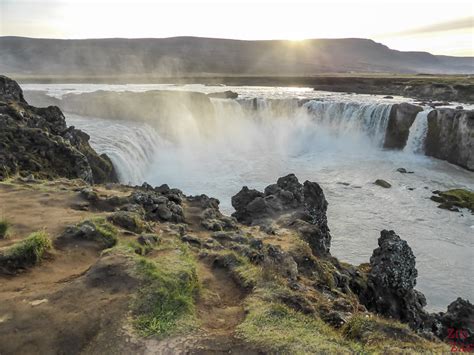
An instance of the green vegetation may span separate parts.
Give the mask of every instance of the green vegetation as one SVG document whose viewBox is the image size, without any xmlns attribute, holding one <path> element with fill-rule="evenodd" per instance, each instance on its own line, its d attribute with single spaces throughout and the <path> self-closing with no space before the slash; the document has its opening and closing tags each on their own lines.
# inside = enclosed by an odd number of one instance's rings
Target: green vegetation
<svg viewBox="0 0 474 355">
<path fill-rule="evenodd" d="M 8 237 L 8 232 L 10 227 L 10 223 L 5 219 L 0 219 L 0 239 L 4 239 Z"/>
<path fill-rule="evenodd" d="M 155 335 L 164 336 L 184 331 L 193 327 L 194 323 L 194 299 L 199 290 L 199 282 L 197 277 L 195 261 L 185 245 L 176 244 L 172 247 L 161 246 L 163 252 L 155 259 L 146 259 L 136 255 L 137 265 L 136 269 L 138 276 L 143 280 L 143 286 L 139 289 L 132 307 L 133 311 L 136 316 L 135 326 L 142 335 Z"/>
<path fill-rule="evenodd" d="M 47 250 L 51 249 L 52 245 L 47 233 L 43 231 L 39 231 L 31 234 L 25 239 L 15 244 L 1 253 L 0 256 L 0 266 L 10 271 L 35 265 L 40 262 Z"/>
<path fill-rule="evenodd" d="M 117 233 L 118 235 L 117 229 L 111 224 L 101 217 L 97 217 L 89 220 L 84 221 L 73 227 L 71 227 L 69 231 L 66 231 L 66 234 L 70 233 L 74 238 L 79 238 L 87 240 L 94 241 L 104 248 L 111 248 L 117 244 L 118 240 Z"/>
<path fill-rule="evenodd" d="M 336 353 L 340 354 L 351 353 L 362 349 L 353 342 L 345 340 L 339 333 L 324 323 L 321 319 L 309 316 L 293 310 L 278 302 L 272 302 L 264 301 L 256 297 L 252 297 L 247 305 L 247 315 L 243 323 L 240 324 L 237 329 L 237 334 L 245 340 L 269 351 L 281 354 L 305 354 L 328 353 Z"/>
<path fill-rule="evenodd" d="M 474 192 L 468 190 L 462 189 L 453 189 L 446 191 L 438 193 L 440 197 L 444 200 L 443 203 L 458 207 L 470 209 L 474 213 Z"/>
<path fill-rule="evenodd" d="M 430 342 L 412 332 L 407 326 L 396 321 L 383 319 L 371 314 L 355 314 L 343 328 L 342 332 L 346 338 L 360 342 L 368 353 L 396 353 L 400 354 L 419 353 L 438 353 L 449 352 L 449 347 L 442 343 Z"/>
</svg>

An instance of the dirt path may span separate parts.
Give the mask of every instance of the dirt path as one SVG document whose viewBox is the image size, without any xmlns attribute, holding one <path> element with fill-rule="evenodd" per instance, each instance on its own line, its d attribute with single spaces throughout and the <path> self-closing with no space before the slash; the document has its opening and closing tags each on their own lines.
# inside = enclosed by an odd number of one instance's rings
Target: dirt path
<svg viewBox="0 0 474 355">
<path fill-rule="evenodd" d="M 242 341 L 235 337 L 235 328 L 243 321 L 245 314 L 243 304 L 246 294 L 238 287 L 225 270 L 211 266 L 203 261 L 199 261 L 197 271 L 202 287 L 201 293 L 196 305 L 196 312 L 200 326 L 199 330 L 189 335 L 168 338 L 161 341 L 155 340 L 147 340 L 145 354 L 152 355 L 199 354 L 207 355 L 222 354 L 259 354 L 263 353 L 249 347 Z"/>
</svg>

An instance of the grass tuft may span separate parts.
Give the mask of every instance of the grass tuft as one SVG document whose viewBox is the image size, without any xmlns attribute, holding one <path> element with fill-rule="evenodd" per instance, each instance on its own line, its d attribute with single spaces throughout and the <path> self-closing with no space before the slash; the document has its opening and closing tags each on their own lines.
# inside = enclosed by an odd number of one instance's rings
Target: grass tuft
<svg viewBox="0 0 474 355">
<path fill-rule="evenodd" d="M 184 245 L 180 245 L 176 248 L 169 250 L 158 258 L 153 260 L 137 256 L 137 263 L 136 270 L 143 283 L 132 306 L 133 311 L 136 316 L 135 326 L 142 335 L 153 335 L 164 336 L 184 331 L 193 327 L 195 310 L 194 301 L 199 289 L 199 283 L 194 259 Z"/>
<path fill-rule="evenodd" d="M 0 222 L 0 239 L 4 239 L 8 237 L 9 227 L 10 229 L 10 223 L 5 219 L 1 219 Z"/>
<path fill-rule="evenodd" d="M 24 240 L 15 244 L 3 252 L 0 256 L 0 266 L 8 270 L 16 270 L 20 268 L 24 268 L 35 265 L 40 262 L 47 250 L 51 249 L 52 245 L 48 235 L 45 231 L 39 231 L 31 234 Z"/>
</svg>

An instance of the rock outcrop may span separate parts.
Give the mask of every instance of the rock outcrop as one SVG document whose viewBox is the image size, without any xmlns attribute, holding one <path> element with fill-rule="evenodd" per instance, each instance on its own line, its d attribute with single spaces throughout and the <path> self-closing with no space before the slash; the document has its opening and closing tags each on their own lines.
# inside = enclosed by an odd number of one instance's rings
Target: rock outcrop
<svg viewBox="0 0 474 355">
<path fill-rule="evenodd" d="M 390 115 L 386 132 L 384 144 L 384 148 L 395 149 L 403 149 L 405 146 L 409 135 L 409 131 L 418 113 L 424 109 L 420 106 L 414 105 L 407 103 L 402 103 L 400 104 L 394 104 L 391 109 Z"/>
<path fill-rule="evenodd" d="M 472 347 L 474 343 L 474 306 L 469 301 L 458 298 L 449 305 L 446 312 L 436 315 L 437 326 L 434 330 L 435 334 L 441 339 L 450 341 L 459 345 L 467 345 Z"/>
<path fill-rule="evenodd" d="M 470 170 L 474 170 L 474 110 L 459 110 L 444 108 L 431 111 L 428 115 L 428 130 L 425 145 L 425 151 L 426 155 L 436 157 L 434 158 L 442 159 Z"/>
<path fill-rule="evenodd" d="M 424 325 L 427 315 L 423 308 L 427 304 L 424 295 L 414 289 L 418 273 L 415 264 L 415 257 L 411 249 L 408 244 L 392 231 L 383 230 L 378 241 L 379 247 L 374 250 L 370 262 L 371 269 L 368 275 L 367 288 L 367 298 L 365 302 L 368 309 L 392 318 L 398 319 L 409 324 L 413 329 L 418 329 Z"/>
<path fill-rule="evenodd" d="M 252 224 L 266 226 L 269 220 L 277 220 L 283 216 L 289 216 L 283 223 L 292 228 L 297 230 L 308 243 L 316 255 L 329 255 L 331 237 L 329 231 L 326 214 L 328 204 L 321 188 L 317 183 L 308 181 L 301 184 L 293 173 L 278 179 L 277 183 L 267 186 L 263 193 L 244 186 L 241 191 L 232 197 L 232 205 L 236 211 L 232 216 L 242 223 L 252 225 Z"/>
<path fill-rule="evenodd" d="M 28 175 L 32 174 L 37 177 L 48 178 L 64 177 L 69 178 L 80 178 L 91 183 L 98 183 L 117 180 L 116 172 L 110 159 L 104 154 L 99 156 L 89 145 L 89 136 L 83 132 L 72 127 L 67 127 L 65 118 L 60 109 L 54 106 L 43 108 L 38 108 L 28 105 L 24 99 L 21 89 L 15 81 L 0 75 L 0 180 L 16 174 Z"/>
</svg>

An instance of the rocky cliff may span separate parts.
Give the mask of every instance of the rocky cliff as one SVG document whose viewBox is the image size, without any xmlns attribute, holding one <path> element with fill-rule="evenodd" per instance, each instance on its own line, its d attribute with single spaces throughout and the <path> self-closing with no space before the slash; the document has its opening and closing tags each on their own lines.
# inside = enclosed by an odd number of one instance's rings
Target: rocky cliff
<svg viewBox="0 0 474 355">
<path fill-rule="evenodd" d="M 70 178 L 80 178 L 91 183 L 96 182 L 117 181 L 115 170 L 109 158 L 105 154 L 99 155 L 89 146 L 89 136 L 85 133 L 72 127 L 67 127 L 64 116 L 58 107 L 52 106 L 41 108 L 30 106 L 24 99 L 22 91 L 16 82 L 4 76 L 0 76 L 0 180 L 18 174 L 25 176 L 32 174 L 36 177 L 47 178 L 65 177 Z"/>
<path fill-rule="evenodd" d="M 474 170 L 474 110 L 459 110 L 443 108 L 434 110 L 428 114 L 428 131 L 425 143 L 425 151 L 427 155 L 442 159 L 470 170 Z"/>
<path fill-rule="evenodd" d="M 409 131 L 411 126 L 415 120 L 417 114 L 424 109 L 420 106 L 414 105 L 407 103 L 402 103 L 400 104 L 394 104 L 391 109 L 384 144 L 384 148 L 395 149 L 403 149 L 405 146 L 409 135 Z"/>
</svg>

